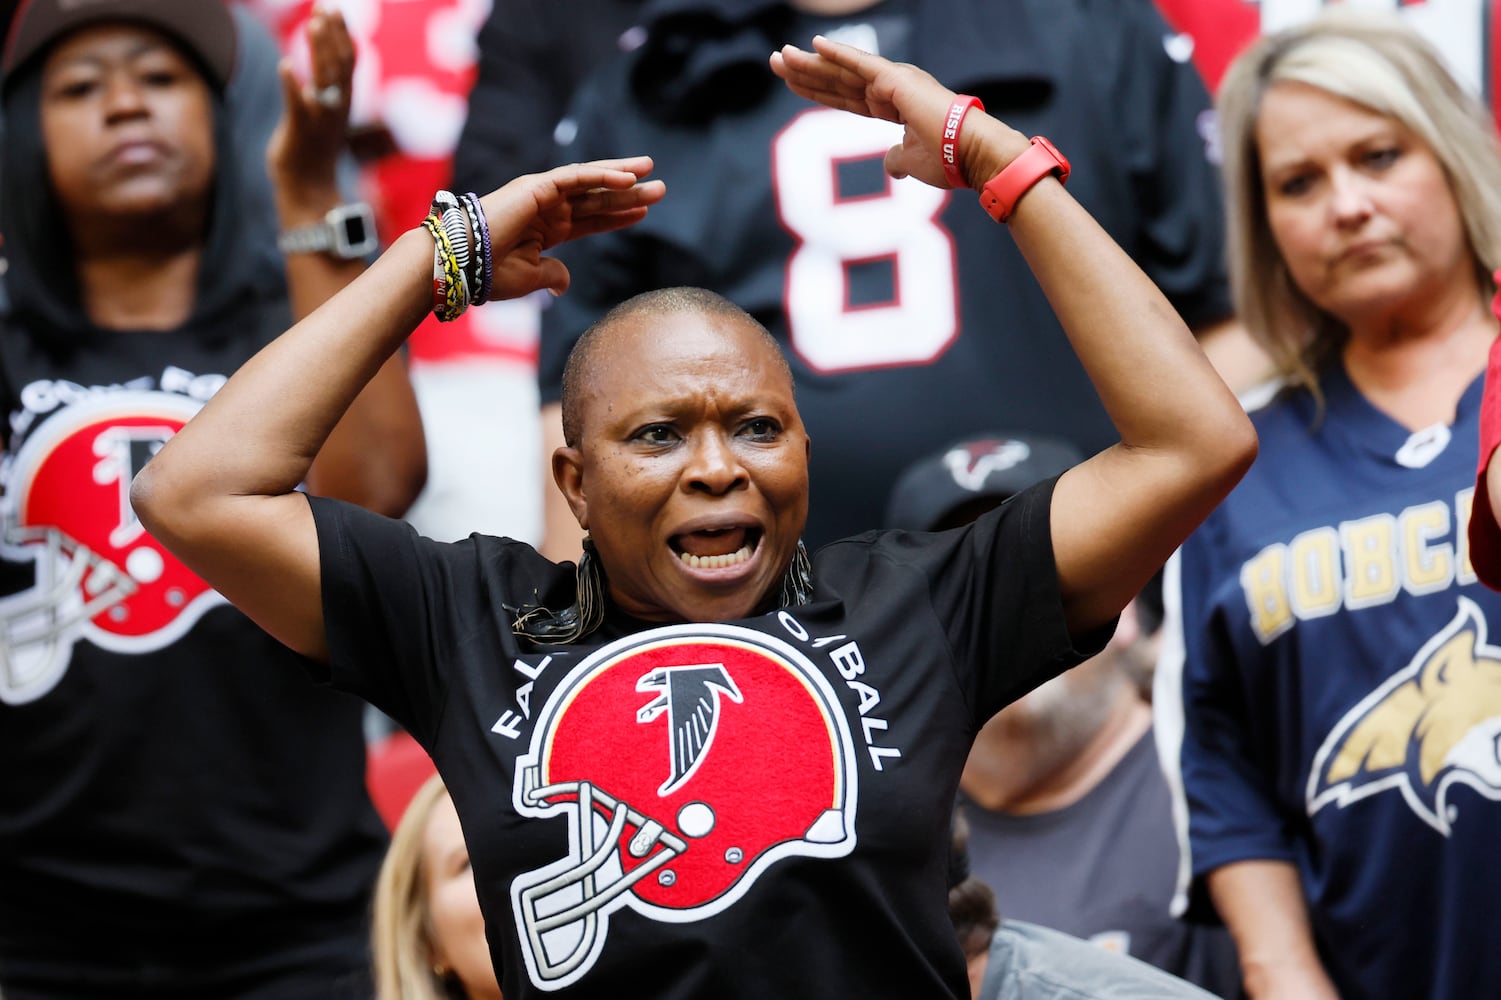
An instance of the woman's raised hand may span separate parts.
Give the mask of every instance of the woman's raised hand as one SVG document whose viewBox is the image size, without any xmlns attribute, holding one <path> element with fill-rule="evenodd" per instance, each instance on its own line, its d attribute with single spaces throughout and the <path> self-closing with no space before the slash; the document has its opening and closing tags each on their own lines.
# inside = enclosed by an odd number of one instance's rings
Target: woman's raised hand
<svg viewBox="0 0 1501 1000">
<path fill-rule="evenodd" d="M 911 176 L 938 188 L 951 187 L 944 174 L 941 149 L 947 116 L 956 95 L 919 67 L 898 63 L 819 36 L 814 38 L 811 54 L 790 44 L 771 54 L 771 68 L 794 93 L 829 107 L 905 125 L 904 142 L 890 148 L 885 157 L 885 170 L 894 177 Z M 993 137 L 1001 135 L 992 130 L 1001 123 L 973 109 L 966 118 L 957 166 L 972 187 L 989 179 L 1011 157 L 978 141 L 981 130 Z M 1027 146 L 1027 138 L 1010 129 L 1012 156 Z"/>
<path fill-rule="evenodd" d="M 340 10 L 315 5 L 305 28 L 311 61 L 311 78 L 305 83 L 299 81 L 287 58 L 279 66 L 284 102 L 283 115 L 267 146 L 267 169 L 281 196 L 295 203 L 305 201 L 326 206 L 338 201 L 336 174 L 337 163 L 345 143 L 355 60 L 355 48 Z"/>
<path fill-rule="evenodd" d="M 660 181 L 642 181 L 654 166 L 650 157 L 645 156 L 565 165 L 545 172 L 517 178 L 481 199 L 490 233 L 493 263 L 493 298 L 515 298 L 543 288 L 561 295 L 569 286 L 569 272 L 560 261 L 542 254 L 566 240 L 627 227 L 644 217 L 649 206 L 662 199 L 666 186 Z"/>
</svg>

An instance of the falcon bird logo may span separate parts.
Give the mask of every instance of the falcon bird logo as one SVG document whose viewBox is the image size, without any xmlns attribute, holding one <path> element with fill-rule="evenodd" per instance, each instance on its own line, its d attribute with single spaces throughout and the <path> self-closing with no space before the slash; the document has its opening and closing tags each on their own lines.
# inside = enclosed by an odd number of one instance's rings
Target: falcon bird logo
<svg viewBox="0 0 1501 1000">
<path fill-rule="evenodd" d="M 639 692 L 660 692 L 656 698 L 638 710 L 637 721 L 644 724 L 652 721 L 665 711 L 668 716 L 670 775 L 658 790 L 664 797 L 687 781 L 707 752 L 717 729 L 721 692 L 737 703 L 742 702 L 742 696 L 722 664 L 702 664 L 655 669 L 638 680 L 636 688 Z"/>
<path fill-rule="evenodd" d="M 1031 456 L 1031 447 L 1024 442 L 1013 440 L 980 440 L 951 450 L 945 454 L 943 460 L 956 482 L 963 488 L 977 492 L 984 488 L 986 480 L 992 473 L 1012 468 L 1026 461 Z"/>
<path fill-rule="evenodd" d="M 1487 644 L 1487 623 L 1476 603 L 1461 596 L 1457 616 L 1422 647 L 1413 660 L 1352 709 L 1333 730 L 1316 755 L 1306 791 L 1309 816 L 1328 805 L 1341 807 L 1390 789 L 1398 790 L 1412 810 L 1434 829 L 1447 836 L 1458 817 L 1458 809 L 1447 802 L 1449 787 L 1459 781 L 1490 799 L 1501 800 L 1501 648 Z"/>
</svg>

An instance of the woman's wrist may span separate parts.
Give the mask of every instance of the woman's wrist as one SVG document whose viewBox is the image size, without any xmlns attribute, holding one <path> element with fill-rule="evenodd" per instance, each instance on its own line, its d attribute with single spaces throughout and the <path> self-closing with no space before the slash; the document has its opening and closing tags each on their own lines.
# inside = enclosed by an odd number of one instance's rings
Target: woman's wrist
<svg viewBox="0 0 1501 1000">
<path fill-rule="evenodd" d="M 331 209 L 344 201 L 344 192 L 340 191 L 338 179 L 333 173 L 316 180 L 310 180 L 305 177 L 279 177 L 272 173 L 272 194 L 276 201 L 276 212 L 283 216 L 282 224 L 320 220 Z M 296 219 L 284 218 L 288 212 L 300 217 Z"/>
<path fill-rule="evenodd" d="M 328 212 L 342 203 L 343 196 L 336 182 L 331 180 L 326 183 L 304 184 L 292 184 L 278 183 L 274 185 L 274 198 L 280 224 L 283 229 L 301 225 L 314 224 L 323 220 Z"/>
<path fill-rule="evenodd" d="M 1338 1000 L 1327 975 L 1315 954 L 1311 953 L 1294 958 L 1283 956 L 1267 961 L 1242 961 L 1242 979 L 1248 995 L 1259 1000 L 1277 1000 L 1294 997 L 1304 1000 Z"/>
<path fill-rule="evenodd" d="M 977 190 L 1030 147 L 1029 137 L 1004 123 L 975 109 L 966 116 L 959 155 L 963 174 L 970 187 Z"/>
</svg>

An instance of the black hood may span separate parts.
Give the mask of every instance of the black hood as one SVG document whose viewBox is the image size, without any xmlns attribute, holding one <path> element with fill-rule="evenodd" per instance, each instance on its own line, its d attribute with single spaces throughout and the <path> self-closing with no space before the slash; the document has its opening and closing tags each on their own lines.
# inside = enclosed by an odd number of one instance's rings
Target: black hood
<svg viewBox="0 0 1501 1000">
<path fill-rule="evenodd" d="M 9 300 L 9 319 L 52 353 L 66 353 L 99 333 L 83 312 L 71 239 L 60 220 L 65 218 L 50 182 L 40 126 L 40 67 L 34 62 L 6 82 L 3 104 L 4 143 L 0 145 L 0 250 L 8 266 L 4 278 Z M 214 119 L 215 179 L 194 308 L 188 324 L 212 340 L 226 335 L 232 327 L 237 306 L 276 287 L 279 279 L 252 263 L 258 259 L 236 215 L 242 201 L 238 171 L 231 166 L 239 161 L 220 90 L 211 87 Z"/>
</svg>

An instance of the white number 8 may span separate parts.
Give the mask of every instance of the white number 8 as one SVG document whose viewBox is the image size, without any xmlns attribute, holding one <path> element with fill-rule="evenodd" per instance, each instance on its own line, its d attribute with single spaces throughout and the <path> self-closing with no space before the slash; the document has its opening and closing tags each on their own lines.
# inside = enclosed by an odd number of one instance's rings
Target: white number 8
<svg viewBox="0 0 1501 1000">
<path fill-rule="evenodd" d="M 840 162 L 878 157 L 902 138 L 902 126 L 829 109 L 813 109 L 798 116 L 772 141 L 773 187 L 780 220 L 799 242 L 786 264 L 786 310 L 791 346 L 812 368 L 823 373 L 928 364 L 943 353 L 959 333 L 954 238 L 937 220 L 949 193 L 910 178 L 895 180 L 888 177 L 884 192 L 843 198 L 838 190 L 837 167 Z M 895 295 L 890 301 L 854 305 L 849 300 L 848 267 L 878 261 L 889 263 Z"/>
</svg>

